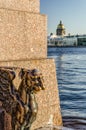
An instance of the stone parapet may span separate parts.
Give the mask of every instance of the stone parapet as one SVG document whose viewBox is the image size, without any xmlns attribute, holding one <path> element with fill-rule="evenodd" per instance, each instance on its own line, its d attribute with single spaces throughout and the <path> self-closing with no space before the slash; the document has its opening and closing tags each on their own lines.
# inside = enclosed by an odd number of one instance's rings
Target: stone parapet
<svg viewBox="0 0 86 130">
<path fill-rule="evenodd" d="M 59 95 L 57 83 L 56 76 L 55 63 L 53 59 L 40 59 L 38 60 L 34 60 L 16 61 L 0 62 L 0 67 L 6 66 L 9 67 L 19 67 L 15 70 L 19 72 L 18 69 L 18 68 L 20 69 L 21 68 L 32 69 L 36 68 L 37 69 L 42 73 L 44 79 L 44 83 L 45 89 L 44 91 L 40 91 L 40 92 L 36 94 L 36 100 L 38 104 L 38 112 L 36 120 L 32 125 L 32 126 L 31 130 L 33 130 L 41 127 L 44 126 L 50 122 L 51 119 L 53 124 L 58 126 L 62 125 L 62 121 L 60 109 Z M 15 78 L 17 80 L 14 80 L 14 85 L 18 87 L 20 83 L 20 80 Z"/>
<path fill-rule="evenodd" d="M 7 60 L 14 60 L 25 59 L 30 58 L 28 59 L 42 58 L 46 58 L 47 56 L 47 28 L 46 17 L 47 16 L 38 14 L 25 12 L 21 11 L 16 11 L 5 9 L 0 9 L 0 51 L 1 55 L 0 57 L 0 61 Z"/>
<path fill-rule="evenodd" d="M 25 11 L 39 13 L 40 11 L 40 4 L 39 0 L 0 0 L 0 8 L 3 8 L 15 10 Z"/>
</svg>

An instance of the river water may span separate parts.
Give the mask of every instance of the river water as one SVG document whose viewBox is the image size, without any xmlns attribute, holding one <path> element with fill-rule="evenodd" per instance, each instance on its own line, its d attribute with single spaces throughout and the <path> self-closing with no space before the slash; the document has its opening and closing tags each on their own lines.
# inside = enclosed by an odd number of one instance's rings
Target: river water
<svg viewBox="0 0 86 130">
<path fill-rule="evenodd" d="M 55 59 L 56 67 L 57 77 L 59 89 L 59 92 L 61 104 L 61 109 L 63 121 L 63 125 L 68 128 L 72 128 L 75 130 L 86 130 L 86 48 L 84 47 L 48 47 L 48 56 L 49 58 L 53 58 Z"/>
</svg>

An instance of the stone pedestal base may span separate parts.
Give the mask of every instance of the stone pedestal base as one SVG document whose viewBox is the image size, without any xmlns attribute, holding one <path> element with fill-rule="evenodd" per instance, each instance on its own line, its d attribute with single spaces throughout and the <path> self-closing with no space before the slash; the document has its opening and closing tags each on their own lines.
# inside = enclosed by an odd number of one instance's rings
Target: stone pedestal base
<svg viewBox="0 0 86 130">
<path fill-rule="evenodd" d="M 34 68 L 39 70 L 42 74 L 44 79 L 44 83 L 43 85 L 45 86 L 45 90 L 40 92 L 35 95 L 36 96 L 36 100 L 38 105 L 38 111 L 36 120 L 32 125 L 31 130 L 33 130 L 41 127 L 46 125 L 47 124 L 52 120 L 52 123 L 55 125 L 60 126 L 62 125 L 62 121 L 60 109 L 59 95 L 56 76 L 55 64 L 53 59 L 39 59 L 37 60 L 36 58 L 36 60 L 14 61 L 0 62 L 0 67 L 14 67 L 15 71 L 16 71 L 16 75 L 19 75 L 18 74 L 20 70 L 20 68 L 33 69 L 34 69 Z M 15 77 L 14 84 L 14 85 L 18 87 L 20 83 L 20 81 L 19 77 L 17 76 L 19 78 L 16 78 Z"/>
</svg>

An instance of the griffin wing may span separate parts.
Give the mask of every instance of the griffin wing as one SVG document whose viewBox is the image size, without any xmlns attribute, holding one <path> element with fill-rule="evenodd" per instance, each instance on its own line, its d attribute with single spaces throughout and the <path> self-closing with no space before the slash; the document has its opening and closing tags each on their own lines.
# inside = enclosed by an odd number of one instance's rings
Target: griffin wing
<svg viewBox="0 0 86 130">
<path fill-rule="evenodd" d="M 12 84 L 13 76 L 13 72 L 10 71 L 6 69 L 0 68 L 0 101 L 2 102 L 2 106 L 6 111 L 7 113 L 11 114 L 12 113 L 12 109 L 15 108 L 16 104 L 16 98 L 13 94 L 12 89 L 13 91 L 13 82 Z"/>
</svg>

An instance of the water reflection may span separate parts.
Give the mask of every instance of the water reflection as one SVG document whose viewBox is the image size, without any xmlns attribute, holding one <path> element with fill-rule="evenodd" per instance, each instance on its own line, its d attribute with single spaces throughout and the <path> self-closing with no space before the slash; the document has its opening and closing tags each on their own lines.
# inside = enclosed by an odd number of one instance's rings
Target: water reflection
<svg viewBox="0 0 86 130">
<path fill-rule="evenodd" d="M 85 130 L 86 130 L 86 48 L 49 48 L 48 51 L 48 55 L 49 57 L 53 57 L 55 59 L 56 65 L 57 76 L 60 93 L 61 107 L 63 119 L 64 125 L 65 126 L 76 129 Z"/>
</svg>

